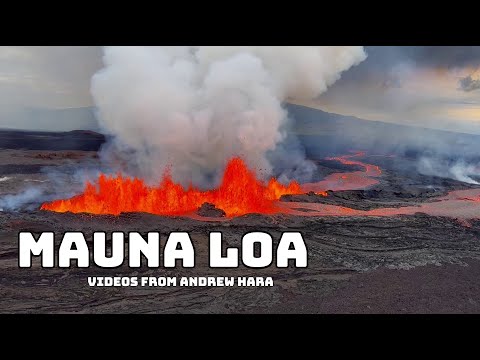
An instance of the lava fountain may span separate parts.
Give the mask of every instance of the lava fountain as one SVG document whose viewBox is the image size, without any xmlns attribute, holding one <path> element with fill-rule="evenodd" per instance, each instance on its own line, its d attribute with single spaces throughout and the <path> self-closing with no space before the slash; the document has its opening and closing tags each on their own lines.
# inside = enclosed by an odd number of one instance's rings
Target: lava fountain
<svg viewBox="0 0 480 360">
<path fill-rule="evenodd" d="M 87 183 L 83 193 L 69 199 L 53 201 L 42 205 L 40 209 L 61 212 L 104 214 L 110 214 L 117 215 L 123 212 L 144 212 L 161 215 L 179 215 L 191 213 L 197 209 L 205 202 L 212 203 L 225 211 L 227 217 L 237 216 L 249 213 L 258 213 L 269 214 L 281 211 L 277 206 L 276 202 L 283 194 L 299 194 L 305 192 L 295 180 L 288 185 L 283 185 L 273 178 L 267 183 L 262 183 L 240 158 L 233 158 L 228 162 L 220 185 L 216 190 L 202 191 L 192 186 L 186 189 L 173 181 L 170 173 L 166 171 L 160 184 L 155 187 L 148 187 L 143 180 L 137 178 L 133 179 L 119 175 L 115 177 L 102 174 L 95 184 Z"/>
<path fill-rule="evenodd" d="M 385 216 L 410 215 L 421 212 L 435 216 L 445 216 L 460 219 L 478 219 L 480 204 L 480 189 L 457 190 L 437 199 L 433 202 L 421 203 L 413 203 L 409 206 L 373 209 L 364 211 L 341 206 L 319 203 L 285 202 L 281 204 L 278 200 L 284 194 L 300 194 L 310 191 L 316 191 L 320 195 L 327 196 L 326 190 L 344 190 L 363 189 L 377 183 L 376 178 L 383 173 L 378 166 L 356 161 L 351 158 L 365 156 L 361 151 L 356 153 L 328 159 L 337 161 L 347 165 L 354 165 L 362 167 L 364 171 L 359 171 L 331 174 L 319 182 L 300 185 L 296 181 L 284 186 L 273 178 L 266 183 L 259 180 L 240 158 L 233 158 L 227 164 L 221 184 L 217 189 L 202 191 L 192 186 L 186 189 L 173 181 L 169 171 L 165 173 L 158 187 L 148 187 L 142 179 L 124 177 L 119 174 L 115 177 L 102 174 L 94 184 L 88 182 L 83 193 L 69 199 L 53 201 L 42 205 L 40 209 L 58 212 L 64 212 L 118 215 L 123 212 L 144 212 L 162 215 L 183 215 L 192 214 L 205 202 L 212 203 L 225 211 L 227 218 L 252 213 L 272 214 L 277 213 L 285 213 L 301 216 Z"/>
<path fill-rule="evenodd" d="M 230 160 L 227 165 L 220 185 L 217 189 L 202 191 L 192 185 L 186 189 L 179 184 L 174 182 L 170 173 L 166 171 L 160 184 L 155 187 L 148 187 L 142 179 L 125 177 L 120 175 L 115 176 L 100 175 L 95 183 L 87 183 L 83 193 L 68 199 L 57 200 L 43 204 L 40 209 L 58 212 L 63 212 L 118 215 L 127 212 L 143 212 L 161 215 L 181 215 L 192 214 L 204 203 L 211 203 L 225 211 L 227 217 L 233 217 L 251 213 L 271 214 L 278 213 L 292 213 L 294 204 L 279 204 L 279 200 L 282 195 L 289 195 L 301 194 L 312 191 L 321 196 L 327 196 L 326 190 L 340 190 L 361 189 L 379 183 L 374 178 L 382 174 L 380 167 L 351 159 L 365 156 L 363 152 L 356 153 L 328 159 L 340 162 L 346 165 L 356 165 L 362 167 L 363 171 L 359 171 L 331 174 L 320 182 L 301 185 L 294 181 L 287 185 L 283 185 L 274 178 L 265 183 L 257 179 L 253 171 L 248 168 L 243 160 L 237 157 Z M 346 213 L 352 209 L 345 208 Z"/>
</svg>

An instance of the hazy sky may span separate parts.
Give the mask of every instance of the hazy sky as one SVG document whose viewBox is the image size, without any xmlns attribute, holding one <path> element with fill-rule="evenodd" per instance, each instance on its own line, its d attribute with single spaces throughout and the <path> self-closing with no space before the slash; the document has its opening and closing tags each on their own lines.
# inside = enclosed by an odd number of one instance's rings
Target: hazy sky
<svg viewBox="0 0 480 360">
<path fill-rule="evenodd" d="M 1 112 L 15 110 L 20 107 L 30 107 L 61 108 L 91 106 L 92 101 L 89 93 L 90 77 L 102 66 L 100 47 L 18 47 L 0 46 L 0 100 Z"/>
<path fill-rule="evenodd" d="M 366 47 L 368 58 L 363 63 L 343 74 L 342 78 L 326 94 L 307 104 L 332 112 L 374 120 L 416 124 L 421 126 L 450 129 L 459 131 L 480 133 L 480 47 Z M 90 78 L 101 66 L 102 49 L 98 47 L 0 47 L 0 127 L 14 127 L 16 123 L 16 113 L 23 108 L 45 108 L 56 109 L 92 106 L 92 100 L 89 93 Z M 53 123 L 51 130 L 56 130 Z"/>
<path fill-rule="evenodd" d="M 320 98 L 307 104 L 328 111 L 373 120 L 413 124 L 421 126 L 468 132 L 480 133 L 480 47 L 367 47 L 368 58 L 365 62 L 350 70 Z"/>
</svg>

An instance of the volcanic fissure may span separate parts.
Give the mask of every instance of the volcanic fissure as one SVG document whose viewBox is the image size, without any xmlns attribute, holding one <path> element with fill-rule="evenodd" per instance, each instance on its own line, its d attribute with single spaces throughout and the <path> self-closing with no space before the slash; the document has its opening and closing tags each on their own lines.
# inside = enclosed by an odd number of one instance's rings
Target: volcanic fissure
<svg viewBox="0 0 480 360">
<path fill-rule="evenodd" d="M 61 199 L 46 203 L 41 206 L 41 210 L 47 210 L 57 212 L 63 212 L 118 215 L 124 212 L 143 212 L 161 215 L 185 215 L 193 212 L 205 203 L 210 203 L 225 211 L 227 218 L 252 213 L 270 214 L 288 211 L 284 206 L 279 206 L 279 200 L 282 195 L 302 194 L 312 190 L 316 195 L 327 196 L 327 184 L 337 183 L 333 186 L 336 190 L 343 189 L 362 188 L 378 183 L 373 177 L 379 176 L 382 171 L 376 166 L 349 159 L 365 155 L 361 151 L 357 153 L 331 159 L 347 165 L 355 165 L 363 167 L 365 171 L 357 171 L 349 173 L 334 173 L 321 182 L 302 185 L 295 181 L 284 185 L 272 177 L 267 183 L 258 180 L 254 172 L 248 168 L 243 160 L 238 157 L 231 159 L 226 166 L 222 181 L 218 188 L 206 191 L 202 191 L 192 185 L 186 189 L 174 181 L 169 171 L 165 172 L 159 186 L 149 187 L 142 179 L 125 177 L 121 175 L 114 176 L 100 175 L 95 183 L 87 183 L 83 193 L 68 199 Z"/>
</svg>

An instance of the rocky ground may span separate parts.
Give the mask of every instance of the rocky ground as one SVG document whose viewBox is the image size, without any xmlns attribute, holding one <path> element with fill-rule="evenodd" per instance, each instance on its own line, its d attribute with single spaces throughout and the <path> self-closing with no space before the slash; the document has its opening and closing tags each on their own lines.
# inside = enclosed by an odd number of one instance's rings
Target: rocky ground
<svg viewBox="0 0 480 360">
<path fill-rule="evenodd" d="M 285 195 L 280 199 L 285 202 L 321 203 L 325 204 L 338 205 L 360 210 L 369 210 L 379 208 L 386 208 L 408 206 L 416 203 L 435 202 L 441 197 L 447 195 L 449 191 L 469 189 L 478 189 L 479 185 L 473 185 L 450 179 L 436 177 L 424 176 L 416 174 L 414 178 L 410 178 L 408 174 L 400 175 L 393 169 L 388 169 L 388 163 L 382 160 L 382 165 L 385 165 L 382 176 L 378 179 L 379 183 L 365 190 L 353 190 L 327 191 L 328 196 L 324 196 L 318 195 L 312 192 L 306 194 L 296 195 Z M 377 163 L 377 159 L 373 157 L 367 157 L 367 161 L 374 164 Z M 342 169 L 336 172 L 349 170 Z"/>
<path fill-rule="evenodd" d="M 253 214 L 231 219 L 220 218 L 209 221 L 184 217 L 161 217 L 148 214 L 123 214 L 119 216 L 100 216 L 51 213 L 37 210 L 33 197 L 19 210 L 5 208 L 0 214 L 0 312 L 5 313 L 233 313 L 480 313 L 480 242 L 480 221 L 470 220 L 468 226 L 455 218 L 429 216 L 421 213 L 388 217 L 309 217 L 286 215 L 265 216 Z M 82 231 L 91 245 L 91 233 L 98 231 L 137 231 L 144 234 L 150 231 L 159 231 L 164 241 L 171 231 L 189 231 L 196 250 L 196 268 L 171 270 L 142 268 L 134 270 L 125 265 L 116 269 L 100 269 L 93 266 L 87 269 L 41 269 L 36 261 L 31 269 L 18 269 L 18 231 L 44 232 L 53 231 L 59 236 L 66 231 Z M 277 245 L 281 232 L 300 231 L 309 249 L 308 268 L 277 269 L 273 266 L 265 269 L 255 270 L 241 266 L 237 269 L 209 269 L 208 264 L 208 233 L 221 230 L 228 246 L 239 246 L 242 234 L 260 230 L 269 232 Z M 393 168 L 389 170 L 387 160 L 383 159 L 384 172 L 379 184 L 368 190 L 337 191 L 325 197 L 313 195 L 299 195 L 303 201 L 321 202 L 361 209 L 410 205 L 414 202 L 430 202 L 451 190 L 474 187 L 450 180 L 417 176 L 412 178 Z M 61 169 L 78 169 L 78 163 L 93 164 L 98 161 L 95 151 L 78 150 L 74 149 L 35 150 L 15 149 L 0 150 L 0 198 L 4 207 L 12 204 L 12 197 L 5 203 L 5 198 L 19 193 L 33 184 L 44 188 L 43 195 L 60 190 L 52 188 L 52 174 Z M 89 287 L 87 276 L 238 276 L 273 277 L 274 287 Z M 330 162 L 319 160 L 321 176 L 340 171 L 351 171 L 351 168 L 329 168 Z M 222 214 L 218 209 L 205 205 L 199 215 Z M 293 197 L 284 197 L 282 201 L 293 201 Z"/>
<path fill-rule="evenodd" d="M 144 214 L 125 214 L 118 217 L 59 214 L 44 212 L 26 212 L 19 214 L 6 214 L 1 215 L 0 254 L 0 312 L 41 312 L 206 313 L 285 312 L 294 313 L 353 312 L 357 313 L 438 312 L 480 312 L 478 275 L 480 275 L 480 245 L 478 241 L 480 223 L 474 222 L 471 227 L 466 227 L 454 220 L 421 215 L 386 218 L 365 217 L 361 218 L 342 217 L 309 218 L 280 215 L 274 216 L 250 215 L 219 223 L 211 223 L 183 218 L 167 218 Z M 88 241 L 93 231 L 160 231 L 164 240 L 171 231 L 180 230 L 190 232 L 196 251 L 196 268 L 169 270 L 164 268 L 131 270 L 125 266 L 110 270 L 93 267 L 86 269 L 40 269 L 37 264 L 33 269 L 19 269 L 16 239 L 19 229 L 34 232 L 53 231 L 59 235 L 68 230 L 83 231 Z M 281 232 L 294 230 L 302 232 L 309 251 L 308 268 L 278 269 L 274 267 L 260 270 L 244 268 L 224 270 L 208 268 L 208 232 L 216 230 L 221 231 L 229 246 L 239 246 L 241 235 L 259 229 L 269 232 L 277 243 Z M 126 287 L 122 288 L 88 287 L 87 276 L 272 276 L 274 287 Z"/>
</svg>

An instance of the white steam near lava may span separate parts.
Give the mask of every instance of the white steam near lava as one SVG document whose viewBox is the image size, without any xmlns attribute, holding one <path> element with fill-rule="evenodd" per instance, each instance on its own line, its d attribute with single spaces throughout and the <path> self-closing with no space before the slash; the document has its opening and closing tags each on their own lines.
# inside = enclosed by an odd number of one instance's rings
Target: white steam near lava
<svg viewBox="0 0 480 360">
<path fill-rule="evenodd" d="M 474 177 L 478 178 L 480 174 L 480 169 L 478 165 L 469 164 L 462 160 L 458 160 L 453 163 L 442 161 L 441 159 L 424 156 L 419 159 L 417 166 L 418 171 L 422 174 L 427 175 L 453 179 L 470 184 L 480 185 L 480 183 L 474 179 Z"/>
<path fill-rule="evenodd" d="M 284 174 L 308 174 L 315 166 L 306 160 L 302 151 L 281 145 L 286 138 L 287 114 L 282 105 L 286 100 L 314 99 L 340 78 L 342 72 L 363 61 L 366 57 L 363 47 L 105 47 L 104 52 L 104 67 L 92 77 L 91 89 L 101 126 L 115 139 L 104 148 L 103 156 L 111 162 L 123 166 L 126 171 L 151 181 L 158 181 L 166 166 L 170 166 L 174 179 L 184 184 L 191 183 L 202 186 L 211 186 L 229 158 L 240 155 L 262 178 L 271 175 L 279 152 L 288 150 L 289 168 Z"/>
</svg>

